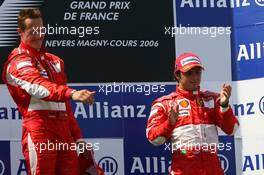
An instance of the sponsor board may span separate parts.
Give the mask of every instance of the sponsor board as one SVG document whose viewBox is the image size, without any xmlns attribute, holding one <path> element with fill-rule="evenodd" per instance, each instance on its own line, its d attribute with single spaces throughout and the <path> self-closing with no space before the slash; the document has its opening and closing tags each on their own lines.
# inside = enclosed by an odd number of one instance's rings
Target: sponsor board
<svg viewBox="0 0 264 175">
<path fill-rule="evenodd" d="M 106 95 L 106 94 L 97 92 L 96 101 L 98 105 L 94 105 L 92 110 L 87 106 L 81 106 L 73 103 L 73 110 L 85 137 L 92 139 L 87 139 L 88 142 L 99 143 L 95 147 L 95 157 L 97 162 L 110 174 L 142 174 L 151 173 L 168 174 L 171 163 L 170 151 L 166 150 L 164 146 L 156 147 L 150 144 L 146 138 L 146 124 L 150 110 L 150 107 L 153 100 L 159 97 L 169 93 L 175 90 L 175 83 L 165 83 L 165 92 L 153 93 L 147 95 L 143 92 L 139 93 L 129 92 L 112 92 Z M 20 139 L 11 141 L 12 172 L 23 174 L 25 171 L 25 163 L 22 157 Z M 229 150 L 221 154 L 227 158 L 229 167 L 226 171 L 229 172 L 234 172 L 233 167 L 234 169 L 235 164 L 231 158 L 234 155 Z M 219 91 L 222 82 L 208 82 L 203 84 L 203 89 L 209 89 L 215 91 Z M 78 89 L 82 89 L 84 88 L 98 91 L 99 86 L 86 84 L 80 85 L 71 84 L 71 87 Z M 111 112 L 107 114 L 102 112 L 111 111 L 113 106 L 120 106 L 115 108 L 115 112 L 120 114 L 121 117 L 112 117 L 117 115 Z M 143 105 L 146 107 L 139 116 L 137 109 L 138 105 Z M 2 105 L 7 108 L 15 107 L 13 103 L 7 103 L 1 102 Z M 227 165 L 226 160 L 224 157 L 220 165 L 226 167 Z M 21 121 L 21 119 L 13 119 L 9 117 L 7 121 Z M 182 102 L 181 105 L 187 109 L 188 105 L 186 102 Z M 17 123 L 11 130 L 21 125 Z M 17 136 L 22 134 L 15 130 Z M 83 107 L 85 112 L 80 112 Z M 6 134 L 4 138 L 8 137 Z M 10 127 L 6 128 L 10 130 Z M 108 105 L 105 104 L 106 101 Z"/>
<path fill-rule="evenodd" d="M 0 101 L 0 128 L 9 132 L 0 132 L 0 140 L 11 140 L 15 139 L 16 140 L 20 138 L 21 138 L 21 134 L 22 128 L 21 130 L 22 123 L 21 118 L 22 120 L 22 117 L 20 113 L 19 114 L 18 109 L 16 105 L 10 95 L 5 85 L 0 85 L 1 98 Z"/>
<path fill-rule="evenodd" d="M 219 142 L 228 146 L 226 148 L 222 150 L 219 147 L 219 151 L 218 154 L 221 166 L 225 173 L 225 174 L 230 175 L 236 175 L 236 161 L 235 146 L 234 137 L 222 136 L 219 137 Z"/>
<path fill-rule="evenodd" d="M 180 8 L 231 8 L 248 7 L 252 6 L 254 7 L 258 6 L 259 7 L 263 7 L 264 5 L 264 1 L 262 0 L 224 0 L 179 0 Z"/>
<path fill-rule="evenodd" d="M 10 152 L 11 162 L 11 174 L 23 175 L 27 175 L 26 161 L 25 160 L 22 153 L 22 145 L 20 140 L 14 140 L 10 141 L 10 146 L 11 154 Z"/>
<path fill-rule="evenodd" d="M 125 133 L 125 122 L 126 120 L 130 122 L 135 123 L 135 125 L 140 124 L 144 128 L 143 124 L 147 119 L 149 112 L 151 103 L 154 99 L 159 97 L 159 96 L 167 94 L 173 90 L 176 86 L 168 86 L 163 83 L 159 83 L 165 88 L 160 92 L 153 92 L 147 96 L 145 91 L 127 91 L 125 92 L 120 90 L 120 87 L 118 91 L 113 91 L 106 94 L 105 92 L 99 92 L 100 88 L 100 84 L 92 86 L 87 85 L 79 86 L 73 85 L 72 88 L 77 89 L 85 88 L 97 91 L 95 104 L 92 106 L 85 105 L 81 103 L 72 103 L 73 111 L 78 121 L 80 126 L 84 132 L 84 134 L 88 133 L 86 137 L 95 137 L 99 138 L 112 137 L 122 137 Z M 145 83 L 132 83 L 135 85 L 141 86 L 145 85 Z M 107 124 L 102 125 L 102 122 L 107 122 Z M 112 85 L 110 84 L 103 84 L 106 85 Z"/>
<path fill-rule="evenodd" d="M 227 0 L 220 2 L 216 0 L 211 0 L 210 2 L 205 0 L 174 0 L 175 8 L 174 6 L 174 11 L 176 11 L 177 23 L 177 27 L 180 23 L 184 26 L 197 26 L 195 27 L 204 26 L 223 26 L 227 27 L 232 25 L 232 7 L 240 6 L 244 5 L 245 6 L 246 4 L 242 2 L 234 3 L 231 2 L 234 0 Z M 208 17 L 208 14 L 210 14 L 210 17 Z M 223 17 L 223 14 L 225 14 L 225 17 Z M 184 15 L 187 14 L 189 15 Z"/>
<path fill-rule="evenodd" d="M 263 117 L 264 115 L 263 110 L 264 112 L 264 94 L 262 88 L 260 88 L 263 84 L 263 77 L 258 79 L 246 80 L 242 81 L 238 81 L 233 83 L 233 109 L 235 114 L 238 118 L 240 123 L 240 125 L 239 129 L 237 133 L 237 136 L 243 136 L 243 138 L 261 138 L 263 137 L 263 133 L 262 131 L 264 119 Z"/>
<path fill-rule="evenodd" d="M 264 156 L 263 147 L 264 141 L 263 143 L 263 138 L 256 139 L 254 138 L 242 138 L 242 147 L 245 149 L 242 149 L 242 162 L 241 167 L 243 175 L 259 175 L 264 173 Z"/>
<path fill-rule="evenodd" d="M 234 32 L 233 38 L 232 53 L 232 78 L 234 81 L 241 80 L 260 78 L 264 76 L 263 65 L 264 67 L 264 40 L 263 33 L 264 25 L 253 25 L 241 28 L 237 28 Z"/>
<path fill-rule="evenodd" d="M 124 165 L 123 144 L 123 140 L 121 139 L 85 139 L 86 142 L 89 143 L 93 144 L 93 146 L 95 154 L 95 161 L 104 169 L 105 173 L 111 175 L 124 174 Z M 10 144 L 10 150 L 12 151 L 0 155 L 6 155 L 6 158 L 1 159 L 6 161 L 6 163 L 12 163 L 11 166 L 11 174 L 26 175 L 27 175 L 26 168 L 26 163 L 22 154 L 21 142 L 19 141 L 11 141 Z M 2 168 L 5 173 L 9 171 L 10 167 L 7 166 L 3 164 Z M 8 150 L 9 148 L 9 141 L 5 142 L 8 144 Z M 7 161 L 9 160 L 9 155 L 11 159 L 11 161 Z M 2 165 L 0 159 L 0 166 Z M 1 175 L 1 170 L 0 173 Z"/>
<path fill-rule="evenodd" d="M 233 12 L 233 18 L 234 18 L 233 22 L 233 26 L 236 28 L 244 27 L 246 26 L 253 25 L 257 25 L 262 23 L 263 21 L 263 17 L 264 13 L 263 11 L 264 5 L 264 1 L 262 0 L 249 0 L 248 2 L 250 5 L 244 8 L 235 8 Z"/>
<path fill-rule="evenodd" d="M 125 150 L 125 154 L 126 174 L 168 174 L 170 170 L 172 161 L 171 158 L 171 151 L 168 147 L 169 143 L 157 147 L 151 144 L 137 133 L 132 138 L 132 136 L 125 138 L 125 146 L 124 144 Z M 229 175 L 236 175 L 235 149 L 234 148 L 234 137 L 220 136 L 219 139 L 221 145 L 228 145 L 225 149 L 221 150 L 218 154 L 221 166 L 225 173 Z M 140 143 L 137 147 L 134 146 L 135 142 Z"/>
<path fill-rule="evenodd" d="M 125 174 L 125 168 L 124 164 L 125 160 L 124 153 L 124 146 L 123 148 L 124 143 L 123 139 L 117 139 L 105 138 L 103 139 L 85 139 L 87 143 L 93 143 L 93 145 L 97 145 L 98 146 L 94 146 L 95 159 L 99 166 L 104 169 L 106 175 L 114 175 Z"/>
<path fill-rule="evenodd" d="M 172 1 L 165 2 L 148 0 L 144 1 L 119 0 L 113 1 L 104 0 L 96 1 L 79 1 L 65 0 L 62 7 L 61 2 L 57 1 L 29 0 L 0 0 L 0 47 L 1 57 L 0 64 L 2 65 L 13 48 L 18 45 L 19 39 L 17 32 L 17 16 L 20 9 L 31 7 L 36 7 L 41 9 L 44 23 L 43 30 L 33 30 L 36 34 L 45 33 L 45 39 L 43 44 L 48 48 L 48 51 L 57 55 L 65 61 L 65 69 L 70 71 L 69 76 L 69 82 L 93 82 L 130 81 L 171 81 L 171 70 L 169 69 L 169 63 L 174 57 L 174 39 L 163 36 L 163 30 L 164 26 L 173 26 Z M 162 71 L 146 71 L 146 67 L 149 67 L 150 63 L 148 58 L 152 58 L 151 63 L 152 70 L 157 70 L 161 67 L 168 67 Z M 87 58 L 93 66 L 87 69 Z M 80 70 L 85 70 L 86 73 L 80 74 Z M 146 7 L 148 7 L 148 15 L 146 15 Z M 2 67 L 0 67 L 0 72 L 2 72 Z"/>
</svg>

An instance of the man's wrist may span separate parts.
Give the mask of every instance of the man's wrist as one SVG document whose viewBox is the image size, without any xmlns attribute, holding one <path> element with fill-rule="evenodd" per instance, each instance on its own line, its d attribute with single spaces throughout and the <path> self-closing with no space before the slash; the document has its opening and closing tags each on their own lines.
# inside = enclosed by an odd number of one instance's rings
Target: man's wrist
<svg viewBox="0 0 264 175">
<path fill-rule="evenodd" d="M 223 108 L 227 108 L 229 106 L 229 102 L 228 102 L 224 104 L 220 104 L 221 107 Z"/>
<path fill-rule="evenodd" d="M 224 107 L 220 106 L 220 111 L 223 112 L 227 112 L 229 109 L 230 108 L 229 105 L 226 107 Z"/>
<path fill-rule="evenodd" d="M 73 94 L 78 90 L 76 90 L 75 89 L 71 91 L 70 94 L 70 98 L 72 99 Z"/>
<path fill-rule="evenodd" d="M 81 143 L 86 141 L 82 138 L 79 139 L 78 140 L 77 138 L 76 143 Z"/>
<path fill-rule="evenodd" d="M 227 108 L 229 105 L 229 100 L 225 101 L 227 102 L 221 103 L 220 101 L 220 106 L 224 108 Z"/>
</svg>

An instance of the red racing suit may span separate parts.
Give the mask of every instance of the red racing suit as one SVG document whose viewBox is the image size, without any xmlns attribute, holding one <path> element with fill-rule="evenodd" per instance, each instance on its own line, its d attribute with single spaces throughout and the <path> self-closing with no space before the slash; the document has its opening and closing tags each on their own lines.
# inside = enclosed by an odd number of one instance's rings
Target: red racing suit
<svg viewBox="0 0 264 175">
<path fill-rule="evenodd" d="M 224 173 L 222 169 L 217 155 L 218 135 L 217 126 L 221 128 L 226 134 L 231 135 L 234 133 L 239 124 L 230 106 L 224 108 L 220 106 L 219 94 L 213 93 L 208 91 L 204 92 L 200 92 L 200 90 L 191 92 L 189 91 L 185 91 L 177 87 L 176 91 L 166 96 L 161 97 L 153 102 L 147 125 L 146 134 L 147 137 L 150 142 L 155 145 L 161 145 L 169 138 L 171 142 L 172 162 L 170 173 L 172 175 L 223 175 Z M 168 117 L 168 112 L 172 106 L 178 105 L 179 109 L 178 118 L 174 126 L 169 124 Z"/>
<path fill-rule="evenodd" d="M 48 53 L 43 47 L 39 52 L 25 44 L 21 43 L 18 48 L 14 49 L 9 56 L 4 68 L 3 75 L 3 79 L 7 86 L 10 93 L 18 107 L 19 110 L 23 117 L 22 146 L 23 152 L 27 165 L 29 175 L 38 174 L 53 175 L 57 174 L 70 175 L 75 175 L 79 174 L 77 153 L 73 150 L 75 142 L 82 137 L 81 133 L 70 106 L 70 97 L 73 90 L 66 85 L 66 76 L 64 72 L 64 63 L 58 56 Z M 59 146 L 59 143 L 64 145 Z"/>
</svg>

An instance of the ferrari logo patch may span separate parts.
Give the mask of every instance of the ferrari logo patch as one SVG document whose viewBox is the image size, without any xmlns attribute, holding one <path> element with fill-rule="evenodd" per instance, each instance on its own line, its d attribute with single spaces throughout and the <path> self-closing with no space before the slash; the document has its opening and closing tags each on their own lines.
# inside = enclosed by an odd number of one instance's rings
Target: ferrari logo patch
<svg viewBox="0 0 264 175">
<path fill-rule="evenodd" d="M 198 106 L 200 107 L 204 107 L 204 102 L 201 98 L 197 98 L 196 101 Z"/>
</svg>

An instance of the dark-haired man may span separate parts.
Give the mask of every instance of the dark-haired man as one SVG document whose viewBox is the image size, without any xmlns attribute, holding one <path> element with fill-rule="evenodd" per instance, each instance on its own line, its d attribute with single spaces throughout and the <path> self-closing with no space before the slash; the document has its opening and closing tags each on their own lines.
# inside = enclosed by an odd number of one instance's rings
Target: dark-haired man
<svg viewBox="0 0 264 175">
<path fill-rule="evenodd" d="M 78 144 L 84 143 L 80 129 L 74 117 L 70 104 L 70 100 L 78 101 L 89 104 L 93 104 L 95 93 L 85 89 L 78 91 L 67 86 L 67 79 L 64 70 L 64 64 L 62 59 L 48 52 L 43 46 L 44 35 L 41 30 L 43 27 L 43 23 L 41 13 L 38 9 L 24 9 L 20 11 L 18 18 L 18 32 L 20 36 L 20 45 L 12 51 L 5 64 L 2 76 L 4 81 L 7 85 L 9 91 L 23 117 L 23 123 L 22 144 L 23 152 L 27 165 L 29 175 L 60 175 L 75 175 L 79 174 L 78 159 L 76 151 L 73 147 L 78 147 Z"/>
<path fill-rule="evenodd" d="M 148 120 L 146 132 L 147 137 L 150 142 L 155 145 L 161 145 L 168 139 L 170 139 L 172 148 L 172 163 L 170 173 L 172 175 L 224 175 L 217 155 L 218 137 L 217 126 L 221 128 L 226 134 L 231 135 L 235 132 L 239 124 L 229 104 L 229 99 L 231 95 L 231 86 L 227 84 L 223 85 L 219 94 L 207 91 L 200 91 L 200 87 L 202 72 L 204 68 L 199 57 L 192 53 L 184 53 L 175 59 L 175 68 L 174 75 L 178 83 L 176 91 L 166 96 L 161 97 L 153 102 L 150 115 Z"/>
</svg>

